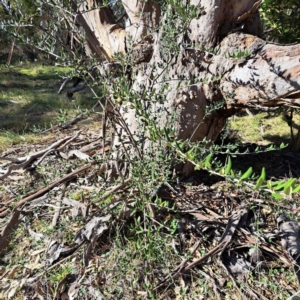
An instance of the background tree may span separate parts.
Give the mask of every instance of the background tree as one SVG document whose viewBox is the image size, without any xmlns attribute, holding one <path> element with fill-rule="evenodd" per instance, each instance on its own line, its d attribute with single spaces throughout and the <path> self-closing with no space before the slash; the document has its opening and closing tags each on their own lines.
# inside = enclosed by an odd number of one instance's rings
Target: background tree
<svg viewBox="0 0 300 300">
<path fill-rule="evenodd" d="M 286 1 L 271 0 L 267 0 L 262 2 L 261 8 L 261 12 L 262 18 L 264 22 L 264 38 L 273 40 L 282 43 L 290 43 L 299 42 L 300 36 L 300 6 L 299 2 L 294 0 Z"/>
</svg>

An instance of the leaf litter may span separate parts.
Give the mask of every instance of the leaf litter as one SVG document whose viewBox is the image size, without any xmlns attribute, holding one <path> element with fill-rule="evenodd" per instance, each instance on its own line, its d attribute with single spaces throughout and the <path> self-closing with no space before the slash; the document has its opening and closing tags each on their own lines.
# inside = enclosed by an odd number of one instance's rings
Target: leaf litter
<svg viewBox="0 0 300 300">
<path fill-rule="evenodd" d="M 2 165 L 3 200 L 0 204 L 1 235 L 0 240 L 1 264 L 0 274 L 1 298 L 13 299 L 19 295 L 24 299 L 83 299 L 83 294 L 90 299 L 149 299 L 151 293 L 162 299 L 187 299 L 194 297 L 206 299 L 212 295 L 217 299 L 225 299 L 229 294 L 232 299 L 268 299 L 273 298 L 284 299 L 299 291 L 299 211 L 295 209 L 298 199 L 282 204 L 258 199 L 253 191 L 246 192 L 238 187 L 231 186 L 212 178 L 203 181 L 203 173 L 197 172 L 190 178 L 171 189 L 165 186 L 159 190 L 159 197 L 168 205 L 157 205 L 153 199 L 146 205 L 147 212 L 138 210 L 138 192 L 130 187 L 132 177 L 118 184 L 106 182 L 101 163 L 95 163 L 95 156 L 99 160 L 102 154 L 110 150 L 107 140 L 104 148 L 98 133 L 77 132 L 28 155 L 25 151 L 6 152 L 0 156 L 9 162 Z M 151 260 L 128 247 L 138 237 L 145 234 L 163 238 L 168 242 L 160 246 L 161 253 L 169 251 L 169 263 L 161 265 L 157 259 L 151 267 Z M 147 233 L 145 217 L 150 220 L 153 232 Z M 142 231 L 135 225 L 137 221 L 145 227 Z M 173 224 L 174 232 L 170 239 L 170 224 Z M 17 179 L 14 174 L 22 174 L 23 178 Z M 147 243 L 143 239 L 138 243 Z M 20 155 L 12 157 L 11 153 Z M 277 218 L 276 211 L 281 213 Z"/>
</svg>

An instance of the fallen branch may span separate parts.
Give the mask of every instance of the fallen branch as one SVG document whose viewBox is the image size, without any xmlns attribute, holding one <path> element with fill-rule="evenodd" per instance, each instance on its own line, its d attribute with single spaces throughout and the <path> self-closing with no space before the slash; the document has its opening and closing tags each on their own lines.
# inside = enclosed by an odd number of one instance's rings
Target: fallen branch
<svg viewBox="0 0 300 300">
<path fill-rule="evenodd" d="M 0 175 L 0 180 L 3 180 L 10 175 L 13 170 L 22 169 L 28 168 L 30 164 L 38 158 L 41 157 L 43 161 L 44 157 L 55 149 L 60 149 L 64 147 L 70 142 L 74 140 L 74 139 L 78 137 L 79 131 L 75 136 L 71 137 L 69 136 L 57 141 L 47 148 L 43 150 L 37 152 L 24 157 L 16 158 L 12 158 L 0 157 L 0 160 L 5 160 L 13 162 L 15 164 L 8 166 L 8 167 L 5 173 L 1 176 Z"/>
<path fill-rule="evenodd" d="M 15 208 L 22 206 L 23 204 L 43 195 L 56 186 L 62 183 L 70 180 L 73 179 L 74 176 L 88 169 L 92 166 L 91 162 L 90 164 L 85 165 L 78 169 L 53 182 L 48 186 L 44 188 L 41 189 L 33 194 L 22 199 L 18 202 L 16 203 Z"/>
<path fill-rule="evenodd" d="M 86 80 L 82 85 L 78 86 L 75 87 L 68 90 L 67 93 L 67 97 L 70 98 L 72 97 L 74 93 L 82 90 L 86 87 L 87 83 Z"/>
</svg>

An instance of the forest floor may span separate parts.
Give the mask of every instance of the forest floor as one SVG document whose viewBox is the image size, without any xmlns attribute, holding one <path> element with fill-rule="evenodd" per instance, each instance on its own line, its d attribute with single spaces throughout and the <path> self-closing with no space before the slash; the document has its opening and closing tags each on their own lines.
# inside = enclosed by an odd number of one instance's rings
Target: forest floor
<svg viewBox="0 0 300 300">
<path fill-rule="evenodd" d="M 110 140 L 104 141 L 101 137 L 101 109 L 91 109 L 98 101 L 88 92 L 75 94 L 73 99 L 68 99 L 65 94 L 57 95 L 61 82 L 70 70 L 46 66 L 22 66 L 17 68 L 0 70 L 0 178 L 0 299 L 289 299 L 297 299 L 300 277 L 298 271 L 300 201 L 298 193 L 280 200 L 273 199 L 268 193 L 255 191 L 242 183 L 233 183 L 218 176 L 212 176 L 206 170 L 195 171 L 190 177 L 180 181 L 163 179 L 158 169 L 153 168 L 153 158 L 143 163 L 141 167 L 149 166 L 153 182 L 149 181 L 143 170 L 120 182 L 107 182 L 101 168 L 104 156 L 109 157 Z M 230 141 L 238 144 L 241 152 L 249 149 L 250 154 L 238 155 L 232 159 L 234 169 L 244 171 L 251 165 L 258 176 L 265 167 L 268 179 L 287 181 L 294 177 L 299 183 L 300 173 L 300 153 L 291 151 L 287 148 L 255 154 L 256 145 L 289 143 L 290 129 L 280 116 L 270 116 L 266 113 L 256 113 L 252 116 L 236 116 L 230 125 Z M 153 193 L 150 198 L 147 191 L 153 187 Z M 75 119 L 74 125 L 63 126 Z M 170 167 L 162 162 L 161 169 Z M 220 161 L 225 161 L 226 157 L 219 155 Z"/>
</svg>

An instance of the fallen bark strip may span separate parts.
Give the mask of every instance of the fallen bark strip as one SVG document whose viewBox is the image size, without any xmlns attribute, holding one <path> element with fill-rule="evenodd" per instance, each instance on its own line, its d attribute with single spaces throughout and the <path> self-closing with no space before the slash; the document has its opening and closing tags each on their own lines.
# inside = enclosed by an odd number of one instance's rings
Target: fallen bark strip
<svg viewBox="0 0 300 300">
<path fill-rule="evenodd" d="M 41 189 L 33 194 L 22 199 L 18 202 L 16 204 L 15 208 L 19 207 L 27 202 L 28 202 L 34 199 L 43 195 L 56 186 L 71 179 L 76 175 L 90 168 L 93 164 L 89 163 L 74 171 L 57 180 L 53 182 L 48 186 L 44 188 Z"/>
<path fill-rule="evenodd" d="M 57 223 L 60 213 L 62 200 L 64 197 L 65 195 L 66 185 L 65 182 L 62 186 L 62 192 L 60 196 L 59 197 L 58 201 L 56 203 L 57 207 L 58 205 L 59 207 L 55 209 L 55 212 L 53 216 L 52 222 L 52 226 L 54 227 L 58 224 Z"/>
<path fill-rule="evenodd" d="M 178 273 L 179 274 L 188 262 L 189 260 L 189 258 L 185 258 L 187 259 L 184 259 L 180 265 L 179 265 L 175 271 L 176 272 L 175 275 Z M 200 244 L 201 241 L 199 240 L 194 246 L 192 251 L 191 252 L 192 257 L 198 248 L 199 248 Z"/>
<path fill-rule="evenodd" d="M 21 163 L 27 160 L 29 156 L 30 157 L 39 157 L 43 155 L 45 153 L 51 149 L 57 148 L 58 147 L 63 144 L 63 143 L 71 138 L 72 137 L 68 136 L 62 139 L 57 141 L 47 148 L 40 151 L 34 153 L 30 155 L 18 158 L 14 158 L 0 157 L 0 160 L 6 160 L 17 163 Z"/>
<path fill-rule="evenodd" d="M 69 81 L 71 79 L 67 78 L 63 81 L 63 82 L 57 94 L 61 94 L 61 93 L 66 85 Z"/>
<path fill-rule="evenodd" d="M 9 212 L 9 210 L 7 209 L 3 210 L 0 212 L 0 218 L 2 218 L 6 216 Z"/>
<path fill-rule="evenodd" d="M 0 253 L 2 253 L 4 249 L 8 246 L 13 236 L 13 233 L 17 228 L 20 222 L 20 211 L 15 209 L 10 218 L 10 219 L 2 231 L 0 235 Z"/>
<path fill-rule="evenodd" d="M 232 240 L 233 236 L 238 228 L 241 226 L 241 222 L 246 218 L 244 217 L 248 214 L 248 210 L 247 208 L 243 208 L 235 213 L 229 221 L 226 228 L 224 233 L 218 245 L 206 254 L 200 258 L 191 263 L 184 268 L 183 267 L 182 272 L 185 272 L 200 264 L 212 255 L 217 253 L 220 252 L 220 256 L 221 255 Z"/>
<path fill-rule="evenodd" d="M 83 242 L 79 244 L 74 252 L 70 255 L 62 259 L 45 269 L 40 273 L 33 277 L 27 279 L 27 283 L 32 283 L 47 272 L 48 272 L 53 269 L 62 264 L 68 260 L 70 260 L 77 255 L 77 253 L 81 247 L 82 246 L 87 242 L 85 241 L 83 241 Z"/>
</svg>

